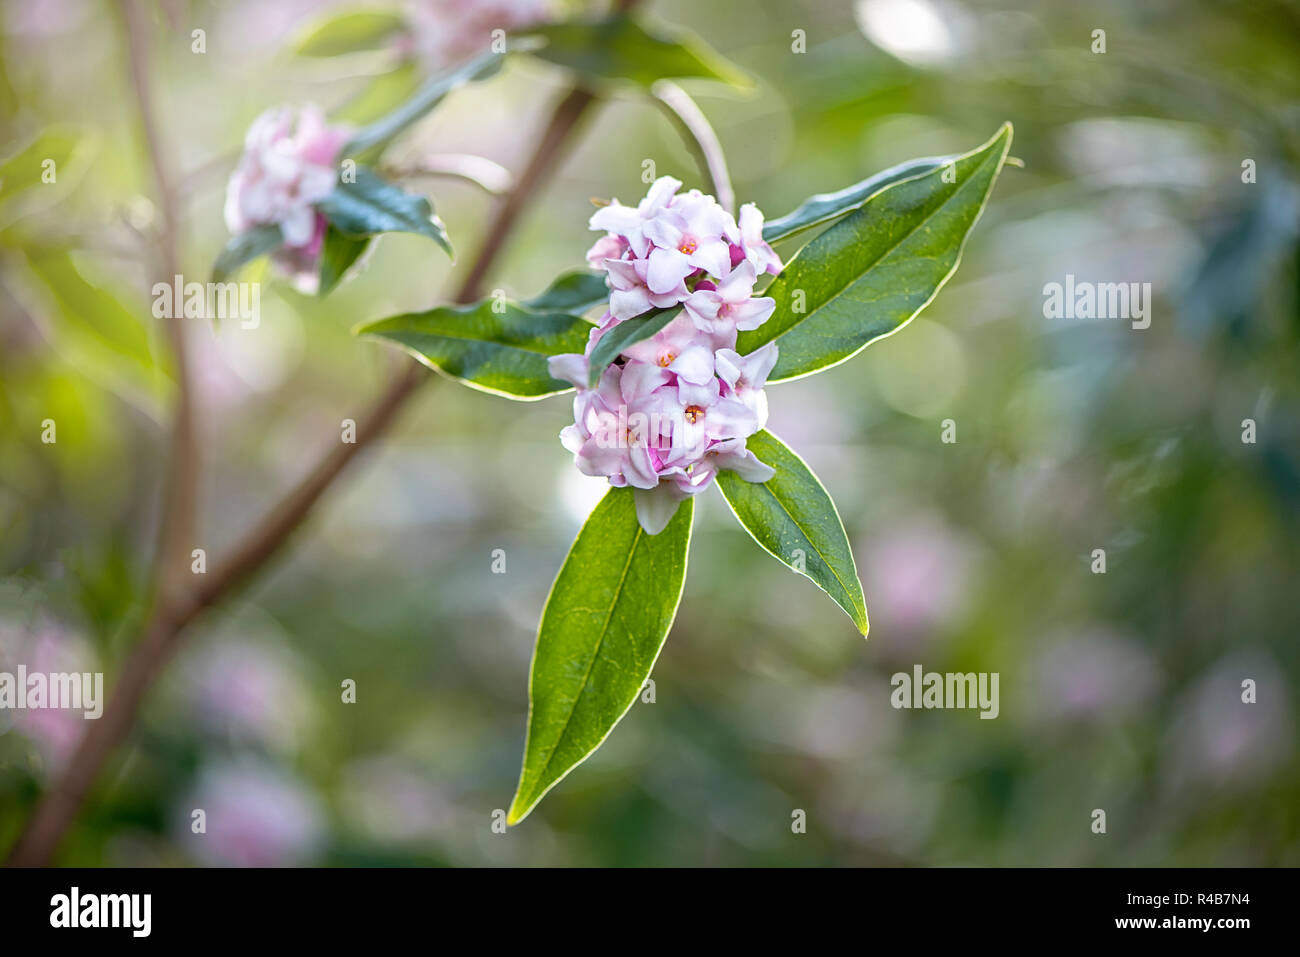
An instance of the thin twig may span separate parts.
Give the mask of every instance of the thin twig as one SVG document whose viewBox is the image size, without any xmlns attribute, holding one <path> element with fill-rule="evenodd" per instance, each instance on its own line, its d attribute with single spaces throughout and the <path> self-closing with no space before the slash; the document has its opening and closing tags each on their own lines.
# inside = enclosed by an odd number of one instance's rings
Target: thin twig
<svg viewBox="0 0 1300 957">
<path fill-rule="evenodd" d="M 381 176 L 393 180 L 407 180 L 419 177 L 447 177 L 461 179 L 477 186 L 492 195 L 501 195 L 513 188 L 513 178 L 507 169 L 494 161 L 473 154 L 441 153 L 427 155 L 414 162 L 403 165 L 382 166 L 379 170 Z"/>
<path fill-rule="evenodd" d="M 129 655 L 101 719 L 91 723 L 62 775 L 41 799 L 5 863 L 9 866 L 41 866 L 49 861 L 110 754 L 128 735 L 147 690 L 176 649 L 181 631 L 205 609 L 223 599 L 248 580 L 282 549 L 344 467 L 385 432 L 429 372 L 413 360 L 407 360 L 402 372 L 358 423 L 356 443 L 335 445 L 300 484 L 287 494 L 196 587 L 158 604 L 142 631 L 142 638 Z M 595 98 L 587 91 L 576 86 L 556 107 L 530 161 L 495 216 L 480 251 L 458 291 L 455 300 L 464 304 L 480 297 L 483 278 L 496 263 L 516 222 L 562 155 L 564 147 Z"/>
<path fill-rule="evenodd" d="M 703 173 L 709 178 L 713 194 L 719 203 L 730 213 L 735 214 L 735 196 L 721 144 L 714 130 L 697 104 L 680 86 L 670 80 L 658 80 L 650 90 L 656 101 L 662 105 L 681 133 L 688 146 L 695 155 Z"/>
</svg>

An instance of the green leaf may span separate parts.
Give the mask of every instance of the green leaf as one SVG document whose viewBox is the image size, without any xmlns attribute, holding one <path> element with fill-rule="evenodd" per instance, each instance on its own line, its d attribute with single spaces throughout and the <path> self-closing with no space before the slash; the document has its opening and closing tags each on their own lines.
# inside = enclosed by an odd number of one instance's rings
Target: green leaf
<svg viewBox="0 0 1300 957">
<path fill-rule="evenodd" d="M 356 131 L 343 147 L 341 155 L 352 156 L 387 143 L 426 114 L 442 99 L 453 90 L 470 81 L 492 75 L 500 68 L 503 56 L 488 51 L 455 68 L 433 77 L 408 100 L 391 113 Z"/>
<path fill-rule="evenodd" d="M 353 126 L 373 123 L 389 114 L 411 98 L 420 89 L 422 78 L 421 72 L 415 62 L 406 62 L 392 70 L 368 77 L 359 90 L 344 103 L 331 115 L 334 122 Z M 366 154 L 365 150 L 355 152 L 351 155 L 361 163 Z M 376 153 L 381 150 L 378 144 L 371 150 Z"/>
<path fill-rule="evenodd" d="M 86 259 L 61 250 L 26 251 L 25 259 L 34 283 L 15 284 L 15 292 L 28 292 L 41 296 L 27 305 L 31 312 L 42 317 L 42 325 L 56 352 L 87 378 L 118 395 L 162 422 L 166 418 L 174 377 L 166 350 L 155 354 L 156 334 L 145 321 L 149 314 L 134 301 L 128 305 Z M 190 320 L 162 317 L 160 322 L 184 322 Z M 173 303 L 174 316 L 181 316 L 181 306 Z"/>
<path fill-rule="evenodd" d="M 874 194 L 888 185 L 926 173 L 955 159 L 955 155 L 914 159 L 892 167 L 838 191 L 813 195 L 790 213 L 766 223 L 763 230 L 763 239 L 772 244 L 808 229 L 839 217 L 859 207 Z"/>
<path fill-rule="evenodd" d="M 340 282 L 343 276 L 365 251 L 371 241 L 372 237 L 353 237 L 344 234 L 331 224 L 327 229 L 324 240 L 320 265 L 318 297 L 324 297 Z"/>
<path fill-rule="evenodd" d="M 524 301 L 524 305 L 535 311 L 558 311 L 574 314 L 581 314 L 594 307 L 609 300 L 609 290 L 603 274 L 582 270 L 576 270 L 560 275 L 543 293 Z"/>
<path fill-rule="evenodd" d="M 0 204 L 35 187 L 44 187 L 51 195 L 51 200 L 79 179 L 98 147 L 98 137 L 94 132 L 74 127 L 59 125 L 43 129 L 23 146 L 0 162 Z M 53 182 L 46 182 L 47 171 L 54 177 Z"/>
<path fill-rule="evenodd" d="M 673 621 L 684 583 L 694 504 L 687 498 L 663 532 L 650 537 L 637 521 L 632 488 L 615 488 L 604 497 L 584 525 L 554 583 L 542 616 L 530 674 L 530 707 L 526 745 L 519 784 L 506 820 L 513 825 L 522 820 L 554 785 L 596 750 L 633 704 L 651 671 Z"/>
<path fill-rule="evenodd" d="M 334 191 L 315 205 L 339 231 L 355 238 L 365 237 L 384 232 L 407 232 L 420 234 L 433 239 L 451 255 L 452 248 L 443 223 L 434 213 L 432 205 L 426 197 L 410 193 L 383 179 L 366 167 L 357 166 L 353 182 L 340 180 Z"/>
<path fill-rule="evenodd" d="M 765 292 L 776 300 L 775 314 L 759 329 L 740 333 L 737 351 L 744 355 L 775 339 L 780 355 L 769 381 L 789 380 L 845 361 L 874 340 L 896 331 L 929 303 L 956 270 L 965 241 L 984 208 L 1009 149 L 1012 133 L 1008 123 L 987 144 L 923 175 L 897 182 L 876 193 L 857 210 L 836 222 L 800 250 Z"/>
<path fill-rule="evenodd" d="M 661 330 L 674 318 L 681 313 L 680 307 L 674 307 L 654 310 L 626 320 L 613 327 L 599 339 L 589 358 L 589 385 L 594 387 L 607 367 L 627 348 L 654 335 Z"/>
<path fill-rule="evenodd" d="M 536 312 L 520 304 L 502 300 L 487 299 L 468 306 L 443 306 L 424 312 L 396 316 L 357 327 L 355 334 L 374 336 L 399 344 L 423 363 L 474 388 L 515 399 L 535 399 L 569 390 L 573 386 L 550 375 L 547 360 L 552 355 L 584 352 L 592 325 L 581 317 L 558 312 Z"/>
<path fill-rule="evenodd" d="M 831 497 L 805 462 L 771 433 L 762 430 L 749 438 L 745 447 L 777 473 L 766 482 L 748 482 L 732 471 L 718 472 L 717 483 L 733 513 L 755 541 L 776 558 L 813 581 L 846 611 L 864 637 L 869 629 L 864 597 L 846 532 Z"/>
<path fill-rule="evenodd" d="M 212 273 L 212 281 L 221 282 L 238 271 L 243 265 L 272 251 L 282 245 L 283 239 L 279 226 L 273 225 L 252 228 L 231 238 L 214 263 Z"/>
<path fill-rule="evenodd" d="M 398 11 L 351 10 L 332 14 L 310 25 L 295 45 L 294 51 L 298 56 L 313 57 L 330 57 L 377 49 L 383 46 L 385 41 L 405 27 L 405 20 Z"/>
<path fill-rule="evenodd" d="M 594 22 L 577 20 L 547 25 L 520 35 L 544 41 L 544 45 L 528 52 L 540 58 L 575 71 L 597 82 L 631 82 L 647 89 L 661 78 L 701 78 L 715 80 L 743 89 L 752 88 L 753 82 L 742 70 L 727 61 L 692 34 L 660 25 L 648 26 L 629 16 L 617 13 Z"/>
</svg>

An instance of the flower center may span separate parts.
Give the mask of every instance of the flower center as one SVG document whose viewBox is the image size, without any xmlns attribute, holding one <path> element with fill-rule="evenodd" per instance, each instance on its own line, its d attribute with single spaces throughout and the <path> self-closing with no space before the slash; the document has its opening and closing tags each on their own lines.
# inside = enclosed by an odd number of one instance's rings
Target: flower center
<svg viewBox="0 0 1300 957">
<path fill-rule="evenodd" d="M 690 405 L 684 411 L 684 416 L 687 422 L 694 424 L 705 414 L 705 410 L 701 407 L 697 405 Z"/>
<path fill-rule="evenodd" d="M 671 352 L 665 352 L 660 355 L 658 362 L 659 366 L 666 368 L 675 360 L 676 356 Z"/>
<path fill-rule="evenodd" d="M 698 241 L 691 237 L 684 237 L 681 242 L 678 248 L 680 252 L 686 255 L 692 255 L 698 248 Z"/>
</svg>

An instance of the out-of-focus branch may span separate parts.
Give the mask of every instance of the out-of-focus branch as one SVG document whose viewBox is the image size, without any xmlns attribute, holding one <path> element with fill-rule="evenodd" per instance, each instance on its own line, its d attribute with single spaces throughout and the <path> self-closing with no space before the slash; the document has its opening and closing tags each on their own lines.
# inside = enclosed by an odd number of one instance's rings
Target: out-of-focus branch
<svg viewBox="0 0 1300 957">
<path fill-rule="evenodd" d="M 188 589 L 164 596 L 143 628 L 142 637 L 125 662 L 104 713 L 88 729 L 64 771 L 37 806 L 5 863 L 10 866 L 39 866 L 48 863 L 111 752 L 128 736 L 145 694 L 176 649 L 180 633 L 204 610 L 225 598 L 259 571 L 281 550 L 348 463 L 382 436 L 430 372 L 413 360 L 405 360 L 401 374 L 358 421 L 356 443 L 335 445 L 299 485 L 292 489 L 212 570 Z M 509 195 L 502 201 L 479 252 L 455 297 L 459 303 L 471 302 L 480 296 L 483 278 L 497 262 L 518 219 L 563 154 L 564 148 L 595 98 L 586 90 L 576 86 L 557 105 L 529 162 Z"/>
<path fill-rule="evenodd" d="M 681 132 L 686 143 L 695 155 L 703 173 L 709 178 L 712 191 L 719 204 L 734 215 L 736 211 L 734 192 L 720 141 L 707 119 L 696 103 L 680 86 L 669 80 L 659 80 L 652 86 L 651 93 Z"/>
<path fill-rule="evenodd" d="M 415 162 L 403 165 L 382 166 L 379 171 L 386 179 L 403 180 L 419 177 L 451 177 L 467 181 L 494 195 L 504 194 L 512 188 L 513 178 L 508 170 L 496 162 L 480 156 L 469 154 L 448 153 L 427 155 Z"/>
<path fill-rule="evenodd" d="M 199 458 L 186 335 L 182 319 L 174 316 L 162 320 L 175 365 L 176 394 L 166 476 L 164 480 L 155 584 L 157 602 L 166 603 L 185 585 L 189 570 L 189 554 L 195 540 L 199 475 Z M 150 82 L 151 56 L 148 25 L 137 0 L 122 0 L 131 79 L 158 198 L 157 278 L 168 283 L 180 272 L 179 219 L 170 162 L 158 125 Z"/>
</svg>

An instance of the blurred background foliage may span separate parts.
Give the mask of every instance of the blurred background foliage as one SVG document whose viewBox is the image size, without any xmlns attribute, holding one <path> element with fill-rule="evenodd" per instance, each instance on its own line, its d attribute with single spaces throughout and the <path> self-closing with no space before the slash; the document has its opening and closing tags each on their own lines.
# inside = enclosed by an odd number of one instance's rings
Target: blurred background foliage
<svg viewBox="0 0 1300 957">
<path fill-rule="evenodd" d="M 524 825 L 500 836 L 490 824 L 515 787 L 526 716 L 527 671 L 537 618 L 553 576 L 602 483 L 579 476 L 555 436 L 571 415 L 567 398 L 518 405 L 438 380 L 427 387 L 391 437 L 338 484 L 284 561 L 192 632 L 59 854 L 67 864 L 1183 864 L 1300 864 L 1300 770 L 1296 758 L 1300 553 L 1300 7 L 1286 2 L 901 0 L 657 2 L 654 14 L 692 29 L 757 79 L 752 97 L 692 86 L 727 149 L 739 197 L 779 216 L 805 198 L 911 157 L 969 150 L 1010 118 L 1024 168 L 1006 170 L 956 277 L 918 321 L 834 371 L 771 389 L 772 429 L 802 452 L 836 498 L 854 544 L 874 628 L 865 645 L 831 602 L 755 548 L 712 492 L 701 505 L 683 605 L 655 673 L 656 690 Z M 147 239 L 157 220 L 115 5 L 90 0 L 4 6 L 0 130 L 0 669 L 104 670 L 110 683 L 146 602 L 173 377 L 149 296 Z M 353 323 L 442 302 L 479 242 L 494 200 L 462 181 L 425 180 L 460 252 L 456 265 L 421 237 L 386 235 L 361 272 L 321 302 L 265 275 L 259 328 L 192 323 L 204 462 L 203 547 L 216 556 L 315 460 L 392 374 L 394 354 L 348 333 Z M 184 270 L 199 281 L 224 241 L 222 190 L 249 122 L 268 105 L 312 100 L 352 120 L 387 107 L 410 81 L 371 60 L 294 58 L 291 44 L 325 4 L 245 1 L 157 6 L 154 91 L 184 183 Z M 643 163 L 702 186 L 682 140 L 645 97 L 622 92 L 603 108 L 522 224 L 489 285 L 527 296 L 583 259 L 591 197 L 638 198 Z M 400 144 L 397 161 L 435 152 L 479 153 L 517 172 L 567 77 L 541 62 L 513 59 L 496 78 L 457 92 Z M 0 845 L 6 845 L 80 730 L 68 715 L 0 712 Z M 889 675 L 919 663 L 928 670 L 1000 672 L 1001 716 L 891 709 Z M 1043 287 L 1065 278 L 1153 283 L 1152 324 L 1043 318 Z M 57 184 L 23 181 L 24 155 L 57 158 Z M 191 808 L 207 809 L 208 835 L 189 834 Z M 1091 833 L 1092 809 L 1107 810 L 1108 834 Z M 357 704 L 339 703 L 343 679 L 357 681 Z M 1241 703 L 1242 679 L 1258 682 L 1258 703 Z M 957 421 L 957 444 L 939 442 L 944 418 Z M 1107 550 L 1107 574 L 1091 573 L 1094 548 Z M 42 420 L 57 421 L 57 444 L 41 443 Z M 793 809 L 807 811 L 807 834 L 791 833 Z M 206 53 L 191 52 L 192 29 L 206 30 Z M 1257 421 L 1258 442 L 1242 443 L 1245 418 Z"/>
</svg>

